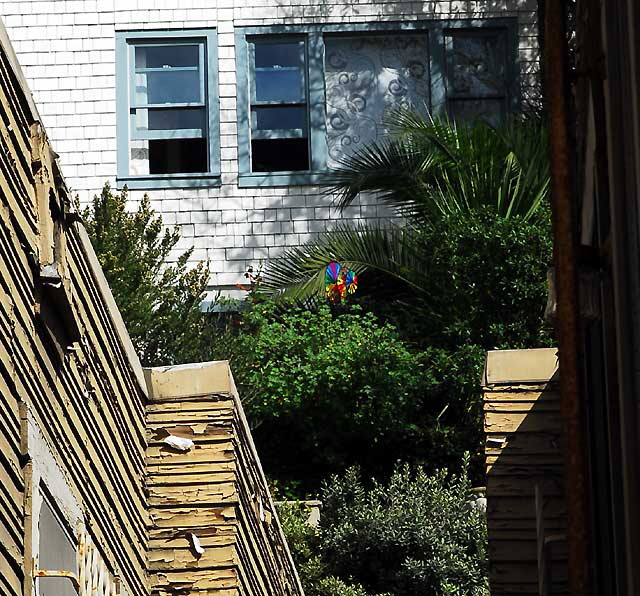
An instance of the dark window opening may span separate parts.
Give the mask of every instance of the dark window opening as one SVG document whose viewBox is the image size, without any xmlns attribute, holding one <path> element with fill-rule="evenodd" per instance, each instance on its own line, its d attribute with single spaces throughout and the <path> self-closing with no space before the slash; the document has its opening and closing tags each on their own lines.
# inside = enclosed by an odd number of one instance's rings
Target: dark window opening
<svg viewBox="0 0 640 596">
<path fill-rule="evenodd" d="M 169 140 L 149 140 L 149 174 L 198 173 L 204 173 L 208 171 L 207 161 L 207 143 L 205 139 L 173 139 Z"/>
<path fill-rule="evenodd" d="M 256 140 L 252 140 L 252 171 L 257 172 L 298 171 L 305 171 L 310 169 L 309 164 L 309 154 L 308 139 L 304 138 L 296 138 L 294 139 L 284 139 Z"/>
<path fill-rule="evenodd" d="M 255 124 L 253 128 L 257 130 L 288 130 L 295 129 L 306 130 L 306 111 L 305 107 L 285 107 L 277 106 L 275 107 L 256 107 L 253 109 L 255 120 Z"/>
</svg>

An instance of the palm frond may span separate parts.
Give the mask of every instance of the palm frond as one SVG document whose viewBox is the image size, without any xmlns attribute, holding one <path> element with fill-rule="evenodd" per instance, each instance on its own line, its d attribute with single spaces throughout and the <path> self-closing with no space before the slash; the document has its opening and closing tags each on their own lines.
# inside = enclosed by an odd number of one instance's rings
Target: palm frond
<svg viewBox="0 0 640 596">
<path fill-rule="evenodd" d="M 303 246 L 288 249 L 280 258 L 270 261 L 264 273 L 264 281 L 261 289 L 269 293 L 276 293 L 297 300 L 305 300 L 314 296 L 324 295 L 324 277 L 326 266 L 332 261 L 336 261 L 360 274 L 368 270 L 374 270 L 388 274 L 405 283 L 416 292 L 424 292 L 426 287 L 426 277 L 423 270 L 423 262 L 416 245 L 415 232 L 412 228 L 392 225 L 383 228 L 362 224 L 354 227 L 342 225 L 335 230 L 324 234 Z"/>
<path fill-rule="evenodd" d="M 393 112 L 386 123 L 389 130 L 388 138 L 370 145 L 344 160 L 327 178 L 327 192 L 336 195 L 338 204 L 343 208 L 353 202 L 361 192 L 377 192 L 381 201 L 402 214 L 427 220 L 442 214 L 474 210 L 491 210 L 503 217 L 518 216 L 526 220 L 533 216 L 547 196 L 549 187 L 549 170 L 545 128 L 538 122 L 521 118 L 513 119 L 497 129 L 480 121 L 472 125 L 426 116 L 414 111 L 401 110 Z"/>
<path fill-rule="evenodd" d="M 324 180 L 326 192 L 335 195 L 338 206 L 343 209 L 353 202 L 361 192 L 377 192 L 379 200 L 395 209 L 404 215 L 413 213 L 416 209 L 416 197 L 421 196 L 424 191 L 422 187 L 423 173 L 434 168 L 438 155 L 434 153 L 427 154 L 419 152 L 402 140 L 384 139 L 379 142 L 375 142 L 343 159 L 339 167 L 331 171 Z"/>
</svg>

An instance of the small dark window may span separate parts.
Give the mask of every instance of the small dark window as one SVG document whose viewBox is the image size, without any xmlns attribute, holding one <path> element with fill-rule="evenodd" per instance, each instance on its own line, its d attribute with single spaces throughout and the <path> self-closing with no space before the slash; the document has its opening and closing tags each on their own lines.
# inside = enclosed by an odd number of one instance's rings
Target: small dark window
<svg viewBox="0 0 640 596">
<path fill-rule="evenodd" d="M 151 174 L 194 173 L 202 173 L 207 171 L 207 144 L 205 139 L 173 139 L 169 140 L 149 140 L 149 170 Z"/>
<path fill-rule="evenodd" d="M 302 171 L 309 170 L 309 156 L 308 141 L 306 138 L 299 139 L 252 140 L 252 171 L 257 172 L 294 171 Z"/>
<path fill-rule="evenodd" d="M 507 33 L 505 29 L 475 30 L 451 30 L 446 33 L 445 40 L 447 55 L 447 103 L 449 114 L 456 119 L 470 122 L 482 120 L 496 126 L 505 118 L 508 102 L 508 72 L 509 68 L 507 46 Z"/>
</svg>

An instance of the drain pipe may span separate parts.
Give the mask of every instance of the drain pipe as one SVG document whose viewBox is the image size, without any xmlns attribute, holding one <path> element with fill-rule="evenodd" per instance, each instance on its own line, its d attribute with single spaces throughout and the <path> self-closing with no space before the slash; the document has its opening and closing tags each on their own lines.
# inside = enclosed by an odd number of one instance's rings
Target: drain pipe
<svg viewBox="0 0 640 596">
<path fill-rule="evenodd" d="M 577 254 L 575 216 L 576 212 L 572 182 L 572 147 L 568 134 L 566 47 L 565 2 L 561 0 L 546 0 L 544 13 L 545 41 L 544 53 L 545 95 L 548 117 L 551 170 L 551 191 L 557 300 L 557 312 L 556 327 L 558 339 L 561 400 L 561 410 L 565 435 L 565 468 L 568 523 L 567 533 L 569 594 L 573 596 L 587 596 L 591 593 L 588 578 L 587 488 L 584 425 L 581 400 L 580 345 L 580 327 L 577 282 Z"/>
</svg>

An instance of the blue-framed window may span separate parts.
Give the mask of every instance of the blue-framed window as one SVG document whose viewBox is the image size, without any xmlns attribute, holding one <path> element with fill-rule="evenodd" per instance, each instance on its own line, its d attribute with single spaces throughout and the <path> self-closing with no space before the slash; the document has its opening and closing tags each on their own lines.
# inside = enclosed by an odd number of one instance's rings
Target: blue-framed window
<svg viewBox="0 0 640 596">
<path fill-rule="evenodd" d="M 214 30 L 187 30 L 183 31 L 116 32 L 117 91 L 118 185 L 126 185 L 132 188 L 149 188 L 207 186 L 218 184 L 220 175 L 219 110 L 217 75 L 217 42 Z"/>
<path fill-rule="evenodd" d="M 250 76 L 251 168 L 253 172 L 294 171 L 309 171 L 310 164 L 307 83 L 307 59 L 306 40 L 292 37 L 285 39 L 249 39 Z"/>
<path fill-rule="evenodd" d="M 346 156 L 379 137 L 385 131 L 384 121 L 390 110 L 408 106 L 437 115 L 447 112 L 453 117 L 471 120 L 479 117 L 494 123 L 518 107 L 519 99 L 517 52 L 517 20 L 509 19 L 465 20 L 337 25 L 250 27 L 236 29 L 236 44 L 238 107 L 239 186 L 279 186 L 313 184 L 321 181 L 324 174 Z"/>
</svg>

